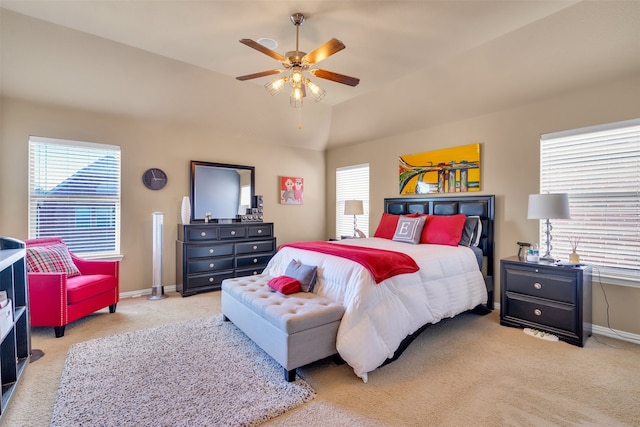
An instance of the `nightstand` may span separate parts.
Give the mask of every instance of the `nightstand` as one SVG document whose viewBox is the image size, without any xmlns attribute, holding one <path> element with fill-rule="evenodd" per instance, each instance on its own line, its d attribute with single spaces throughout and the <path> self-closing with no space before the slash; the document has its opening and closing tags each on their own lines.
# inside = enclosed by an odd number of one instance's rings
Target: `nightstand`
<svg viewBox="0 0 640 427">
<path fill-rule="evenodd" d="M 591 266 L 585 265 L 574 266 L 527 262 L 515 257 L 501 259 L 501 308 L 500 321 L 501 325 L 523 328 L 528 327 L 552 333 L 561 340 L 582 347 L 592 331 L 592 297 Z"/>
</svg>

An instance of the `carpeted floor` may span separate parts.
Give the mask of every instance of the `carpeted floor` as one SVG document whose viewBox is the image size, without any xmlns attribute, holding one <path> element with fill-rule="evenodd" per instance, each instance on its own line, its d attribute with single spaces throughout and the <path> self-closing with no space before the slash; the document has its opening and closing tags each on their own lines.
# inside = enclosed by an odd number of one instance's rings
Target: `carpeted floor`
<svg viewBox="0 0 640 427">
<path fill-rule="evenodd" d="M 222 315 L 217 315 L 91 340 L 73 345 L 67 355 L 54 407 L 51 425 L 59 427 L 87 426 L 225 426 L 256 426 L 314 398 L 315 392 L 304 380 L 297 378 L 295 382 L 284 382 L 282 368 L 231 323 L 222 321 Z"/>
<path fill-rule="evenodd" d="M 525 335 L 522 330 L 500 326 L 498 310 L 486 316 L 465 314 L 429 328 L 415 340 L 398 360 L 371 373 L 367 385 L 355 376 L 348 365 L 336 365 L 327 360 L 299 369 L 300 376 L 317 392 L 314 399 L 266 422 L 266 427 L 305 426 L 479 426 L 640 426 L 640 346 L 600 336 L 588 338 L 584 349 L 561 342 L 550 342 Z M 105 310 L 68 326 L 64 338 L 55 339 L 52 328 L 32 328 L 32 347 L 45 350 L 45 357 L 29 365 L 3 420 L 3 427 L 37 427 L 49 425 L 67 351 L 72 344 L 96 338 L 192 319 L 211 316 L 220 312 L 220 292 L 214 292 L 183 298 L 168 292 L 169 298 L 152 302 L 144 298 L 125 299 L 119 303 L 117 313 L 110 314 Z M 178 405 L 170 409 L 177 421 L 183 413 Z M 166 359 L 166 367 L 175 362 Z"/>
</svg>

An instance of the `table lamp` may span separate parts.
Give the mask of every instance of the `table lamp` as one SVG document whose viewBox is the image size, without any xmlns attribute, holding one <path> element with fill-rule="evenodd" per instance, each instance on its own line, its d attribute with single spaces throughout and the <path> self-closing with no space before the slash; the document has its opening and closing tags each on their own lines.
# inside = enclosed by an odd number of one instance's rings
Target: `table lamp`
<svg viewBox="0 0 640 427">
<path fill-rule="evenodd" d="M 528 219 L 545 219 L 546 251 L 544 255 L 541 259 L 547 261 L 552 261 L 551 252 L 552 247 L 551 244 L 552 237 L 551 235 L 552 227 L 549 219 L 570 219 L 570 214 L 568 194 L 564 193 L 557 193 L 553 194 L 533 194 L 529 195 L 528 206 Z"/>
<path fill-rule="evenodd" d="M 364 214 L 363 205 L 363 200 L 346 200 L 345 202 L 344 215 L 353 215 L 354 219 L 354 225 L 353 238 L 357 238 L 357 222 L 356 215 L 360 215 Z"/>
</svg>

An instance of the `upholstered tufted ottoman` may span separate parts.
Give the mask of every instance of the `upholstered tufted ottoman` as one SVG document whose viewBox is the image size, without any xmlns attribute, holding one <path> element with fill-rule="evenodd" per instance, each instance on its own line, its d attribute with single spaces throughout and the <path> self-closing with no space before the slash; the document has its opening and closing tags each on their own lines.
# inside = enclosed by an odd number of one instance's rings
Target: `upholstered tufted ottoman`
<svg viewBox="0 0 640 427">
<path fill-rule="evenodd" d="M 284 368 L 286 381 L 295 381 L 296 368 L 332 355 L 336 354 L 336 337 L 339 324 L 345 310 L 343 306 L 325 297 L 310 293 L 301 292 L 288 295 L 283 295 L 272 290 L 267 284 L 272 277 L 266 274 L 227 279 L 222 282 L 221 305 L 223 316 L 232 322 Z"/>
</svg>

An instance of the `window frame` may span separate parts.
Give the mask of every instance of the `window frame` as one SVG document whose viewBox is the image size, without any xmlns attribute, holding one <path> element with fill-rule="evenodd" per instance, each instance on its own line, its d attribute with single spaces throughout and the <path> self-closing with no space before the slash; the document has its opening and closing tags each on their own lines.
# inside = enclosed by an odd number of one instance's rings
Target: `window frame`
<svg viewBox="0 0 640 427">
<path fill-rule="evenodd" d="M 581 236 L 576 252 L 580 255 L 580 261 L 592 265 L 596 274 L 608 283 L 623 286 L 640 287 L 640 118 L 624 121 L 540 135 L 540 193 L 565 193 L 569 194 L 571 219 L 565 220 L 551 220 L 553 228 L 552 255 L 566 261 L 572 249 L 569 237 Z M 539 229 L 540 241 L 544 241 L 545 221 L 541 220 Z"/>
<path fill-rule="evenodd" d="M 28 154 L 28 231 L 29 239 L 52 237 L 62 237 L 71 251 L 77 255 L 89 259 L 120 259 L 121 195 L 121 151 L 120 146 L 80 141 L 34 136 L 30 136 Z M 46 221 L 47 215 L 54 220 Z"/>
<path fill-rule="evenodd" d="M 365 235 L 369 236 L 369 223 L 370 171 L 370 167 L 369 163 L 364 163 L 336 168 L 336 203 L 335 238 L 340 240 L 341 236 L 353 236 L 353 215 L 344 215 L 344 210 L 345 200 L 363 200 L 363 215 L 356 215 L 357 224 L 357 228 L 362 231 Z M 346 182 L 353 182 L 354 179 L 359 182 L 359 186 L 346 187 Z"/>
</svg>

